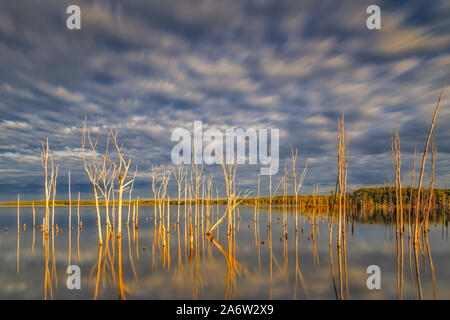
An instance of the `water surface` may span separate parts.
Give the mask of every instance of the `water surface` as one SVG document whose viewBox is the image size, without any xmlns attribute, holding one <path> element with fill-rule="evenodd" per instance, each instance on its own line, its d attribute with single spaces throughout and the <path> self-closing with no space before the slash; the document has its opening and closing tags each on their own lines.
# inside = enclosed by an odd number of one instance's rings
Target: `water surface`
<svg viewBox="0 0 450 320">
<path fill-rule="evenodd" d="M 260 208 L 256 223 L 254 207 L 240 207 L 235 218 L 235 232 L 227 236 L 227 219 L 213 233 L 213 238 L 205 236 L 206 229 L 223 213 L 224 207 L 213 207 L 210 211 L 210 219 L 201 219 L 201 208 L 198 213 L 201 224 L 193 226 L 191 247 L 189 221 L 184 221 L 184 206 L 180 207 L 180 224 L 176 223 L 178 211 L 176 206 L 170 206 L 170 220 L 158 220 L 154 227 L 154 207 L 140 207 L 137 230 L 131 226 L 123 226 L 123 235 L 119 242 L 114 235 L 100 247 L 98 241 L 95 207 L 80 207 L 80 214 L 83 227 L 81 232 L 77 226 L 77 208 L 72 208 L 72 229 L 69 231 L 69 207 L 56 207 L 55 226 L 46 240 L 40 229 L 44 208 L 36 208 L 36 228 L 32 229 L 32 208 L 20 208 L 21 233 L 17 237 L 17 208 L 0 208 L 0 299 L 7 299 L 264 299 L 335 299 L 339 298 L 358 299 L 418 299 L 421 294 L 424 299 L 450 299 L 450 249 L 447 226 L 442 219 L 432 224 L 427 237 L 422 238 L 416 261 L 414 249 L 409 246 L 407 225 L 402 241 L 397 238 L 395 225 L 368 219 L 358 219 L 348 222 L 345 243 L 339 252 L 336 245 L 337 225 L 333 219 L 332 244 L 330 248 L 330 215 L 323 212 L 302 212 L 297 214 L 299 232 L 295 231 L 296 214 L 272 208 L 270 215 L 268 208 Z M 81 290 L 69 290 L 66 286 L 68 264 L 79 265 L 81 272 Z M 381 270 L 381 290 L 368 290 L 366 283 L 368 276 L 366 270 L 369 265 L 378 265 Z M 103 238 L 106 239 L 107 228 L 103 227 Z M 269 218 L 273 224 L 268 227 Z M 202 213 L 206 217 L 206 207 Z"/>
</svg>

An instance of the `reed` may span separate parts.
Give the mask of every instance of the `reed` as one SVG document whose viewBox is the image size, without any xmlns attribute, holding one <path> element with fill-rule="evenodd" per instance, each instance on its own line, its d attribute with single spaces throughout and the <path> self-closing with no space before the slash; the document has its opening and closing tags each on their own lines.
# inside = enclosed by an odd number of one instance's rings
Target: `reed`
<svg viewBox="0 0 450 320">
<path fill-rule="evenodd" d="M 135 223 L 135 227 L 136 229 L 138 225 L 139 213 L 139 201 L 140 199 L 138 195 L 136 203 L 136 212 Z"/>
<path fill-rule="evenodd" d="M 137 173 L 137 167 L 136 165 L 136 169 L 132 179 L 132 183 L 131 183 L 129 191 L 128 208 L 128 213 L 126 225 L 130 224 L 129 223 L 130 214 L 131 204 L 132 193 Z"/>
<path fill-rule="evenodd" d="M 58 170 L 59 168 L 57 164 L 55 171 L 53 184 L 52 182 L 52 189 L 53 193 L 52 200 L 52 229 L 54 226 L 55 208 L 56 192 L 56 182 L 58 174 Z"/>
<path fill-rule="evenodd" d="M 50 199 L 52 194 L 52 189 L 55 196 L 56 190 L 56 184 L 57 168 L 56 171 L 56 177 L 55 175 L 55 171 L 54 167 L 53 158 L 50 151 L 49 143 L 47 137 L 46 142 L 47 143 L 42 145 L 41 160 L 42 165 L 44 170 L 44 176 L 45 198 L 45 218 L 43 228 L 43 232 L 44 230 L 46 236 L 48 236 L 49 226 L 50 203 Z"/>
<path fill-rule="evenodd" d="M 68 185 L 69 191 L 68 189 L 69 195 L 69 229 L 71 229 L 71 222 L 72 208 L 71 191 L 71 180 L 70 169 L 68 172 Z"/>
<path fill-rule="evenodd" d="M 261 176 L 259 173 L 257 176 L 257 194 L 255 200 L 255 206 L 254 221 L 257 222 L 259 221 L 259 201 L 258 201 L 260 197 L 260 188 Z"/>
<path fill-rule="evenodd" d="M 80 192 L 78 192 L 77 210 L 77 226 L 79 230 L 80 228 Z"/>
<path fill-rule="evenodd" d="M 400 141 L 398 123 L 395 130 L 395 134 L 391 133 L 391 140 L 392 160 L 394 164 L 395 182 L 396 204 L 396 226 L 397 224 L 396 230 L 397 234 L 403 234 L 403 209 L 402 190 L 401 167 L 401 160 Z"/>
<path fill-rule="evenodd" d="M 156 228 L 157 224 L 157 167 L 156 167 L 152 165 L 152 190 L 153 196 L 154 214 L 154 228 Z"/>
<path fill-rule="evenodd" d="M 113 180 L 115 179 L 116 173 L 114 166 L 112 165 L 107 166 L 108 160 L 107 162 L 108 156 L 109 146 L 110 134 L 108 134 L 106 143 L 106 147 L 105 152 L 103 155 L 103 159 L 100 173 L 100 177 L 99 179 L 102 183 L 102 187 L 98 189 L 102 195 L 104 200 L 105 211 L 106 219 L 106 225 L 108 229 L 112 230 L 112 228 L 109 211 L 109 200 L 112 192 L 114 194 L 113 186 L 114 188 Z"/>
<path fill-rule="evenodd" d="M 411 240 L 411 214 L 413 205 L 412 200 L 413 202 L 413 190 L 414 186 L 415 170 L 416 166 L 417 152 L 415 148 L 414 153 L 412 168 L 411 176 L 410 195 L 409 203 L 408 222 L 408 236 Z"/>
<path fill-rule="evenodd" d="M 20 234 L 20 194 L 18 194 L 17 203 L 17 233 Z"/>
<path fill-rule="evenodd" d="M 213 179 L 214 175 L 212 174 L 210 174 L 207 179 L 206 182 L 206 216 L 207 222 L 209 225 L 210 215 L 210 210 L 211 198 L 212 194 L 211 193 L 213 185 Z"/>
<path fill-rule="evenodd" d="M 185 178 L 186 180 L 186 173 L 183 165 L 179 165 L 178 168 L 178 170 L 174 170 L 174 174 L 177 185 L 177 189 L 178 193 L 177 192 L 178 197 L 177 206 L 177 224 L 179 224 L 180 210 L 181 193 L 182 185 Z"/>
<path fill-rule="evenodd" d="M 35 228 L 35 209 L 34 202 L 32 202 L 32 206 L 33 218 L 33 228 Z"/>
<path fill-rule="evenodd" d="M 299 200 L 298 196 L 307 172 L 308 162 L 308 160 L 306 161 L 305 166 L 301 175 L 298 178 L 297 167 L 298 148 L 293 149 L 292 145 L 291 147 L 291 166 L 292 176 L 293 188 L 295 200 L 295 225 L 296 233 L 298 230 L 298 216 L 297 212 L 299 208 Z M 259 193 L 258 191 L 258 195 L 259 197 Z"/>
<path fill-rule="evenodd" d="M 349 138 L 345 131 L 344 118 L 343 114 L 338 123 L 338 153 L 337 151 L 338 159 L 338 175 L 337 180 L 339 203 L 338 233 L 338 241 L 337 246 L 340 247 L 343 235 L 345 232 L 346 210 L 345 211 L 346 195 L 347 172 L 348 160 L 348 148 Z"/>
<path fill-rule="evenodd" d="M 429 229 L 428 224 L 429 226 L 429 219 L 433 204 L 433 197 L 435 169 L 436 155 L 437 153 L 435 140 L 436 136 L 435 132 L 432 137 L 431 146 L 431 156 L 430 160 L 431 162 L 430 183 L 429 188 L 428 205 L 425 212 L 425 216 L 423 222 L 424 226 L 424 230 L 423 228 L 425 234 L 427 233 Z"/>
<path fill-rule="evenodd" d="M 420 231 L 419 222 L 419 213 L 421 197 L 423 177 L 425 166 L 427 156 L 429 147 L 430 140 L 432 135 L 440 104 L 441 99 L 444 91 L 445 85 L 441 90 L 431 123 L 428 133 L 426 142 L 423 154 L 422 159 L 421 169 L 419 177 L 417 197 L 416 203 L 415 218 L 415 225 L 414 244 L 417 245 L 418 243 L 418 239 Z"/>
</svg>

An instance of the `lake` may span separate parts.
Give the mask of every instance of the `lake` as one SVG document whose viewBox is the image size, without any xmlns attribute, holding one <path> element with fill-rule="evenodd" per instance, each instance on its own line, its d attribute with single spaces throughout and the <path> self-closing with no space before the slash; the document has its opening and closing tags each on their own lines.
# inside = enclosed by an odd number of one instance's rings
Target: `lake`
<svg viewBox="0 0 450 320">
<path fill-rule="evenodd" d="M 234 232 L 227 236 L 227 218 L 209 238 L 205 233 L 224 211 L 224 207 L 211 207 L 211 219 L 198 219 L 203 222 L 190 230 L 189 223 L 183 219 L 184 206 L 180 207 L 180 223 L 176 224 L 178 207 L 171 205 L 169 227 L 166 220 L 157 220 L 155 229 L 153 206 L 140 207 L 138 228 L 124 225 L 120 241 L 114 235 L 99 248 L 95 207 L 80 207 L 82 230 L 77 227 L 77 207 L 72 207 L 72 229 L 69 230 L 69 207 L 56 207 L 55 222 L 58 226 L 46 239 L 40 229 L 45 208 L 36 207 L 36 228 L 32 227 L 32 209 L 28 207 L 20 208 L 21 233 L 17 236 L 17 208 L 0 208 L 0 299 L 276 299 L 419 299 L 450 299 L 450 246 L 448 238 L 448 227 L 444 220 L 438 219 L 431 224 L 427 237 L 422 237 L 417 253 L 409 244 L 407 226 L 401 242 L 397 237 L 395 224 L 374 218 L 348 220 L 344 244 L 339 251 L 336 245 L 337 225 L 335 216 L 332 224 L 330 213 L 315 211 L 293 213 L 274 208 L 259 208 L 255 222 L 255 207 L 241 205 L 236 212 Z M 66 270 L 69 264 L 79 266 L 81 274 L 81 289 L 68 290 Z M 367 268 L 373 264 L 380 268 L 381 288 L 370 290 L 367 285 Z M 330 248 L 330 228 L 333 224 L 332 244 Z M 102 231 L 104 240 L 107 233 L 105 226 Z M 295 230 L 296 216 L 299 227 Z M 268 227 L 269 218 L 273 224 Z M 105 217 L 102 210 L 103 226 Z"/>
</svg>

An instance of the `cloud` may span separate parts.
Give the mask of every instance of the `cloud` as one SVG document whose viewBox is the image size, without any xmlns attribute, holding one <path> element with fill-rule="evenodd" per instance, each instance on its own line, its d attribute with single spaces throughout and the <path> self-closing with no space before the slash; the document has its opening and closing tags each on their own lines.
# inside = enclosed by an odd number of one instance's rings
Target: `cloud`
<svg viewBox="0 0 450 320">
<path fill-rule="evenodd" d="M 249 1 L 243 2 L 209 1 L 130 1 L 126 3 L 79 1 L 82 12 L 82 31 L 72 32 L 65 29 L 65 2 L 54 0 L 30 2 L 19 0 L 0 4 L 0 168 L 0 178 L 9 176 L 0 187 L 0 197 L 10 200 L 8 193 L 13 190 L 40 193 L 42 173 L 40 158 L 41 144 L 48 138 L 60 165 L 61 188 L 66 190 L 67 170 L 72 170 L 72 182 L 87 191 L 89 186 L 77 154 L 80 147 L 80 128 L 86 115 L 93 134 L 100 136 L 100 145 L 104 145 L 109 127 L 117 128 L 126 153 L 139 168 L 137 190 L 144 198 L 151 193 L 151 165 L 170 166 L 170 133 L 177 127 L 192 129 L 193 120 L 201 120 L 206 128 L 280 128 L 280 155 L 282 164 L 288 158 L 290 144 L 299 147 L 302 160 L 312 159 L 303 191 L 308 192 L 313 184 L 319 183 L 323 192 L 334 187 L 337 119 L 344 112 L 350 139 L 350 168 L 348 182 L 355 185 L 383 183 L 392 172 L 391 168 L 389 131 L 399 122 L 403 153 L 407 162 L 415 148 L 422 150 L 440 87 L 449 80 L 450 25 L 448 19 L 450 7 L 444 0 L 425 6 L 419 1 L 407 2 L 409 6 L 379 2 L 382 12 L 382 30 L 366 30 L 365 3 L 322 1 L 320 7 L 313 1 Z M 450 179 L 447 171 L 450 151 L 450 128 L 444 124 L 450 123 L 449 96 L 445 93 L 437 125 L 440 172 L 436 184 L 448 187 Z M 257 168 L 244 166 L 239 169 L 243 187 L 254 190 Z M 221 168 L 208 168 L 219 177 Z M 221 178 L 214 180 L 220 186 Z"/>
<path fill-rule="evenodd" d="M 39 83 L 37 86 L 41 91 L 54 97 L 64 101 L 66 102 L 75 103 L 79 103 L 84 102 L 85 98 L 83 94 L 71 92 L 69 91 L 65 88 L 61 86 L 55 86 L 49 85 L 45 83 Z"/>
<path fill-rule="evenodd" d="M 450 45 L 450 40 L 447 34 L 439 34 L 433 33 L 430 27 L 403 25 L 406 17 L 397 15 L 383 15 L 383 22 L 382 35 L 377 42 L 375 47 L 380 53 L 389 54 L 411 53 L 414 54 L 421 51 L 427 51 L 431 52 L 444 49 Z"/>
<path fill-rule="evenodd" d="M 15 121 L 3 120 L 0 124 L 0 128 L 3 127 L 3 128 L 20 129 L 26 129 L 30 128 L 29 124 L 25 122 Z"/>
</svg>

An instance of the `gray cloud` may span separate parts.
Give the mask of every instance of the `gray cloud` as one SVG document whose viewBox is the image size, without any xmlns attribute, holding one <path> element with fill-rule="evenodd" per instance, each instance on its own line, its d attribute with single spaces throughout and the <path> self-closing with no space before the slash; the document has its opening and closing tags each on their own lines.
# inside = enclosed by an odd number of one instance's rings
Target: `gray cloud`
<svg viewBox="0 0 450 320">
<path fill-rule="evenodd" d="M 12 192 L 25 194 L 24 199 L 41 195 L 40 146 L 48 136 L 60 167 L 61 198 L 66 190 L 67 170 L 72 170 L 72 182 L 84 193 L 90 187 L 82 170 L 79 156 L 81 125 L 86 114 L 92 128 L 105 133 L 110 125 L 120 130 L 120 139 L 142 173 L 137 184 L 141 198 L 151 195 L 148 173 L 152 164 L 167 166 L 170 161 L 170 132 L 178 126 L 191 128 L 193 120 L 202 120 L 207 127 L 280 128 L 282 164 L 287 159 L 290 145 L 299 146 L 302 163 L 310 157 L 311 167 L 306 180 L 305 191 L 318 182 L 324 192 L 334 188 L 337 118 L 344 111 L 351 142 L 349 185 L 383 184 L 392 174 L 389 132 L 399 122 L 406 174 L 414 147 L 421 151 L 441 85 L 449 81 L 450 59 L 450 8 L 445 0 L 424 5 L 419 0 L 401 4 L 394 2 L 379 2 L 382 12 L 382 30 L 372 32 L 365 27 L 365 3 L 322 1 L 242 1 L 238 2 L 216 1 L 79 1 L 82 13 L 82 31 L 68 31 L 65 27 L 67 1 L 8 1 L 0 5 L 0 183 L 1 200 L 12 200 Z M 437 184 L 449 186 L 450 129 L 445 124 L 450 123 L 449 94 L 445 94 L 439 118 L 437 142 L 439 157 Z M 253 166 L 240 167 L 242 188 L 255 188 L 257 171 Z M 215 182 L 220 183 L 220 172 L 216 171 Z"/>
</svg>

